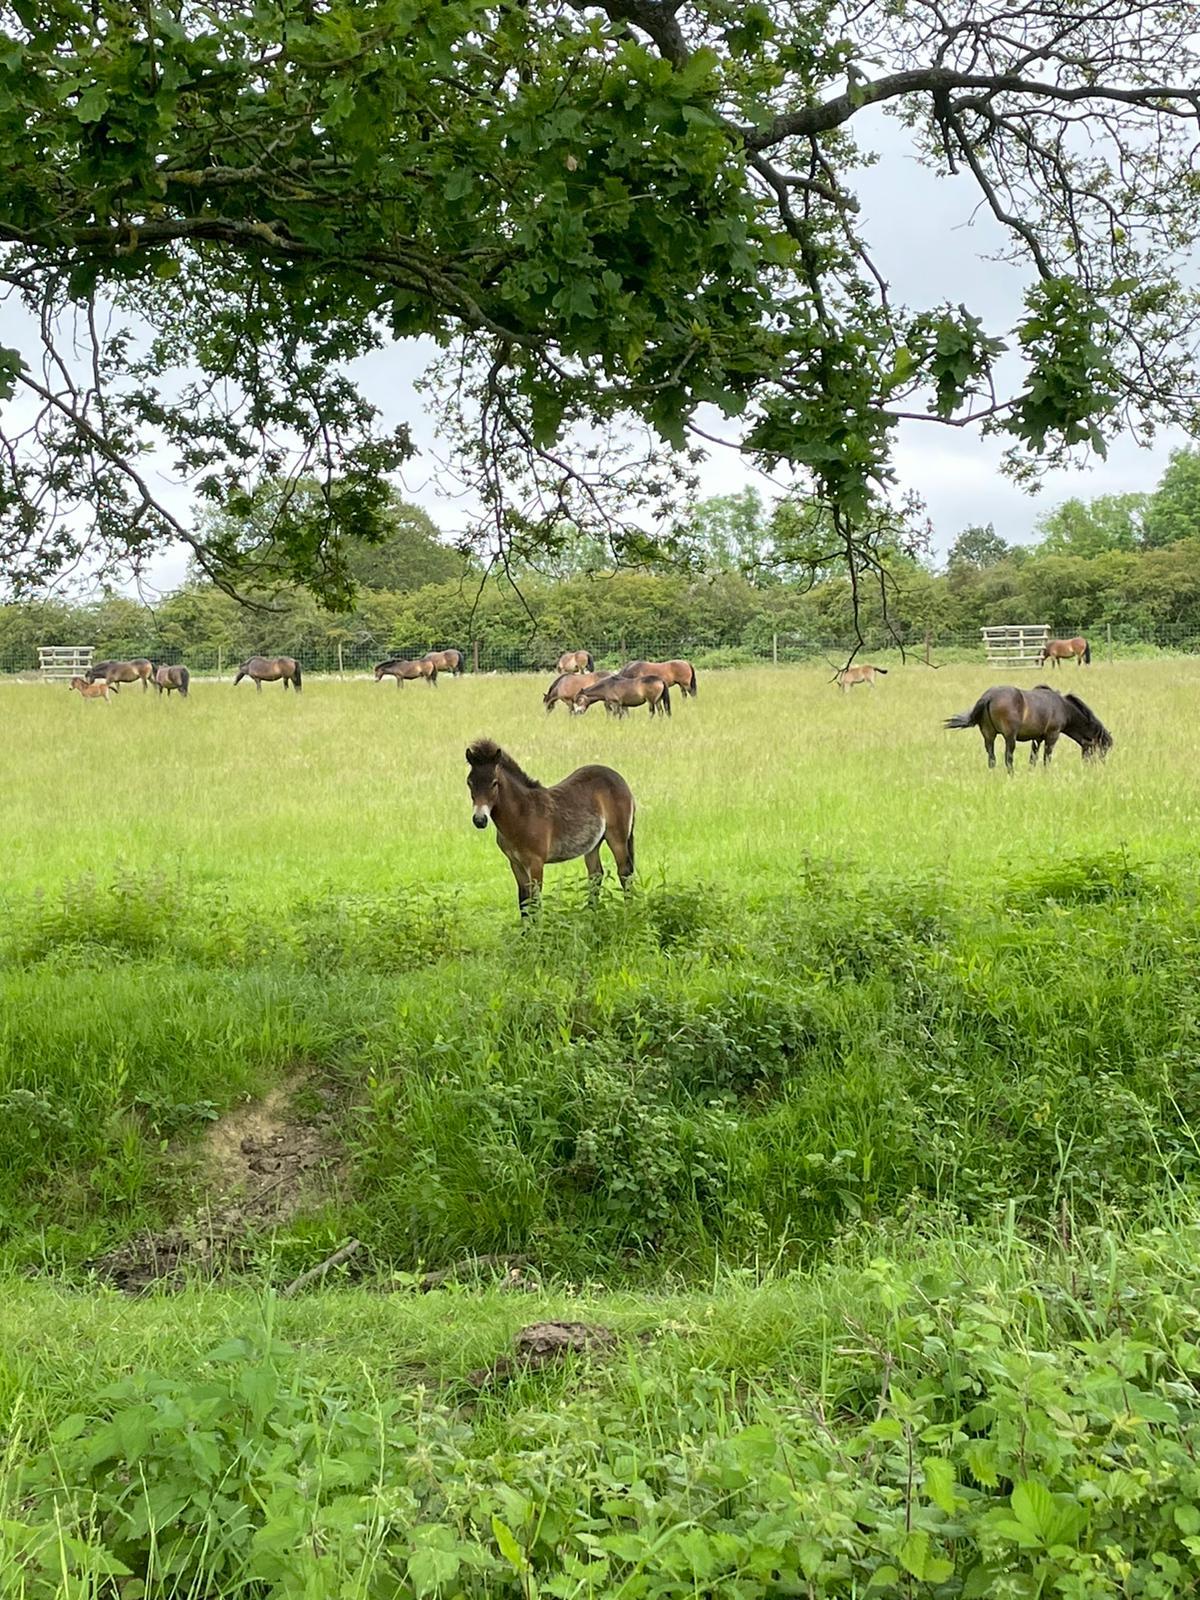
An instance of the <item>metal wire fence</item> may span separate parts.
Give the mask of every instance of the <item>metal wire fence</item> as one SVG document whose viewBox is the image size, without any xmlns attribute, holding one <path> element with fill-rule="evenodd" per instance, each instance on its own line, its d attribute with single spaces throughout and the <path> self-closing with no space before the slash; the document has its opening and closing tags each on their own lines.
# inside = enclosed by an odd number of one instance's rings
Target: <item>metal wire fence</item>
<svg viewBox="0 0 1200 1600">
<path fill-rule="evenodd" d="M 823 663 L 833 668 L 844 664 L 853 651 L 859 661 L 904 654 L 914 662 L 928 661 L 932 665 L 959 661 L 984 663 L 987 657 L 979 629 L 964 632 L 923 634 L 901 640 L 870 633 L 861 644 L 843 635 L 758 634 L 752 641 L 722 643 L 685 638 L 628 638 L 587 642 L 598 667 L 614 667 L 633 659 L 660 661 L 682 657 L 707 670 L 753 666 Z M 351 677 L 370 676 L 375 663 L 395 656 L 419 658 L 431 647 L 426 644 L 386 645 L 374 640 L 298 642 L 282 639 L 269 652 L 296 656 L 306 674 Z M 1160 655 L 1200 655 L 1200 630 L 1182 626 L 1137 627 L 1115 625 L 1089 631 L 1094 662 Z M 467 673 L 553 673 L 559 650 L 573 646 L 534 640 L 524 645 L 480 639 L 461 644 Z M 152 640 L 126 641 L 118 652 L 103 646 L 96 653 L 128 659 L 142 655 L 156 661 L 184 662 L 194 676 L 232 679 L 242 658 L 226 647 L 212 643 L 173 650 Z M 0 653 L 0 677 L 38 680 L 38 648 L 34 646 Z M 46 638 L 42 644 L 77 643 Z"/>
</svg>

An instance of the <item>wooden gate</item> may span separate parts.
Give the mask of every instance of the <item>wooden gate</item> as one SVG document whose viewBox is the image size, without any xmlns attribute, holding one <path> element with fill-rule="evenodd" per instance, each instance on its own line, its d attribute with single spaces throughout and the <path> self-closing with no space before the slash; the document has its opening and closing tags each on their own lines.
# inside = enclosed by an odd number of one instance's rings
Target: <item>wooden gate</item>
<svg viewBox="0 0 1200 1600">
<path fill-rule="evenodd" d="M 74 676 L 85 676 L 91 665 L 94 652 L 91 646 L 76 646 L 56 645 L 39 648 L 39 671 L 42 678 L 51 681 L 65 681 Z"/>
<path fill-rule="evenodd" d="M 1042 649 L 1050 634 L 1049 625 L 1008 625 L 981 629 L 988 664 L 1036 669 Z"/>
</svg>

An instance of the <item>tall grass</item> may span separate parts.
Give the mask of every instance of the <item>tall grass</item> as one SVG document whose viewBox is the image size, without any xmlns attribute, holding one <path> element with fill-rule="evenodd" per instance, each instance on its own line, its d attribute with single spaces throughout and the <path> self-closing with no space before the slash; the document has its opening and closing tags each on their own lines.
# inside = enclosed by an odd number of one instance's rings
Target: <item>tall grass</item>
<svg viewBox="0 0 1200 1600">
<path fill-rule="evenodd" d="M 544 716 L 533 680 L 450 681 L 435 689 L 317 682 L 300 699 L 200 683 L 186 705 L 128 693 L 106 708 L 37 686 L 0 686 L 8 744 L 0 833 L 0 1262 L 0 1593 L 29 1597 L 408 1594 L 634 1596 L 1168 1594 L 1187 1584 L 1200 1541 L 1195 1479 L 1200 1108 L 1194 696 L 1200 663 L 1137 663 L 1060 676 L 1092 703 L 1118 740 L 1108 764 L 1085 769 L 1069 746 L 1049 772 L 988 773 L 976 735 L 941 730 L 992 678 L 983 668 L 897 669 L 880 688 L 840 696 L 817 669 L 710 674 L 669 723 Z M 246 1224 L 241 1280 L 128 1303 L 92 1280 L 88 1260 L 136 1230 L 186 1223 L 210 1198 L 193 1156 L 213 1118 L 284 1083 L 320 1089 L 347 1160 L 348 1184 L 274 1232 Z M 625 772 L 639 800 L 639 888 L 585 907 L 579 865 L 551 871 L 542 916 L 522 929 L 505 860 L 469 826 L 463 746 L 486 731 L 548 782 L 593 759 Z M 504 1356 L 517 1326 L 547 1315 L 603 1322 L 621 1336 L 615 1352 L 473 1388 L 467 1374 Z M 413 1271 L 481 1252 L 520 1253 L 541 1293 L 409 1295 Z M 278 1303 L 270 1292 L 352 1232 L 369 1284 Z"/>
</svg>

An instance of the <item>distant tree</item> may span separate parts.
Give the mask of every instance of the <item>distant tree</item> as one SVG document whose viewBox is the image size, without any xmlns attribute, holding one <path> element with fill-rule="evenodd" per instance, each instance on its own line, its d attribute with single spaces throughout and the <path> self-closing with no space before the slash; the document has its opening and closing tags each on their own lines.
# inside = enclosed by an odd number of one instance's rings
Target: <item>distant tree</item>
<svg viewBox="0 0 1200 1600">
<path fill-rule="evenodd" d="M 948 569 L 965 568 L 980 570 L 996 565 L 1009 557 L 1011 550 L 1005 540 L 995 532 L 994 525 L 990 521 L 986 526 L 974 525 L 962 530 L 948 552 Z"/>
<path fill-rule="evenodd" d="M 1134 550 L 1142 543 L 1143 520 L 1151 497 L 1143 492 L 1096 497 L 1086 502 L 1077 497 L 1069 499 L 1046 513 L 1037 524 L 1042 536 L 1040 552 L 1049 555 L 1075 555 L 1091 558 L 1111 550 Z"/>
<path fill-rule="evenodd" d="M 1145 511 L 1142 542 L 1148 548 L 1160 548 L 1200 535 L 1200 449 L 1186 448 L 1174 452 Z"/>
<path fill-rule="evenodd" d="M 705 570 L 712 572 L 742 572 L 754 578 L 769 552 L 771 541 L 768 520 L 760 495 L 754 487 L 746 487 L 738 493 L 707 498 L 694 506 L 686 534 Z"/>
<path fill-rule="evenodd" d="M 437 527 L 422 508 L 406 504 L 389 487 L 384 506 L 376 512 L 371 540 L 357 538 L 351 532 L 331 539 L 326 532 L 326 504 L 354 491 L 335 481 L 328 485 L 303 480 L 297 484 L 269 481 L 252 495 L 235 495 L 221 508 L 200 513 L 206 547 L 229 569 L 236 567 L 247 592 L 272 593 L 293 583 L 298 550 L 307 549 L 312 575 L 303 585 L 323 598 L 333 610 L 346 607 L 356 587 L 404 591 L 461 577 L 465 569 L 464 557 L 439 541 Z"/>
<path fill-rule="evenodd" d="M 362 589 L 406 592 L 426 585 L 453 581 L 463 576 L 468 564 L 462 554 L 440 540 L 438 527 L 423 509 L 394 497 L 383 519 L 388 529 L 380 543 L 370 543 L 352 538 L 347 541 L 347 563 L 354 582 Z"/>
</svg>

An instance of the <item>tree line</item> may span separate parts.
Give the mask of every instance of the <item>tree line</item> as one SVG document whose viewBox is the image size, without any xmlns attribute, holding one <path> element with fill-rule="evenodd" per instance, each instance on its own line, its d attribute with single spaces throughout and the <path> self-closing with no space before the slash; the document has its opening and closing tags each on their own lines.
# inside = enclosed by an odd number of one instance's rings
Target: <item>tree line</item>
<svg viewBox="0 0 1200 1600">
<path fill-rule="evenodd" d="M 444 544 L 427 513 L 394 500 L 388 539 L 347 553 L 358 590 L 350 607 L 325 610 L 307 589 L 291 586 L 263 601 L 272 609 L 247 608 L 210 582 L 194 576 L 154 607 L 114 593 L 83 602 L 47 601 L 0 606 L 0 662 L 9 670 L 36 666 L 38 645 L 54 642 L 90 644 L 104 657 L 148 653 L 164 660 L 234 660 L 258 651 L 289 650 L 307 659 L 329 660 L 339 642 L 359 660 L 364 651 L 418 653 L 435 646 L 481 647 L 482 664 L 550 664 L 565 645 L 769 652 L 774 638 L 840 646 L 854 637 L 855 611 L 849 578 L 836 569 L 809 587 L 788 569 L 788 540 L 798 512 L 786 502 L 767 509 L 753 489 L 698 503 L 680 541 L 680 565 L 660 570 L 608 570 L 597 567 L 598 552 L 586 539 L 563 537 L 553 565 L 488 575 L 461 552 Z M 1041 518 L 1038 544 L 1010 546 L 989 523 L 961 531 L 941 572 L 898 545 L 890 554 L 887 589 L 859 592 L 859 615 L 868 643 L 879 648 L 894 634 L 908 643 L 974 637 L 983 625 L 1045 621 L 1056 634 L 1111 628 L 1118 641 L 1200 635 L 1200 451 L 1179 451 L 1152 493 L 1064 501 Z"/>
</svg>

